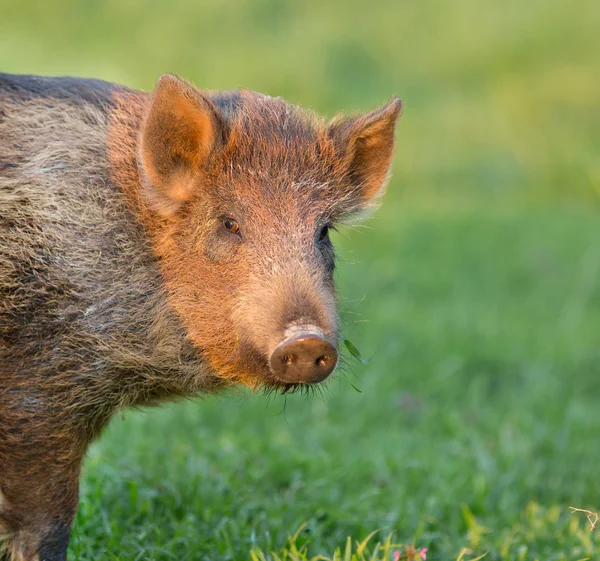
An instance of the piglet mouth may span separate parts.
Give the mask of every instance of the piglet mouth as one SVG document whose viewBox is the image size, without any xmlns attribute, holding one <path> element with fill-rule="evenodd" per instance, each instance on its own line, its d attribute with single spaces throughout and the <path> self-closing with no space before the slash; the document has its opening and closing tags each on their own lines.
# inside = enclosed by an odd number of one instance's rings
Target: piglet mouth
<svg viewBox="0 0 600 561">
<path fill-rule="evenodd" d="M 281 382 L 288 384 L 312 384 L 320 382 L 326 379 L 336 367 L 338 360 L 338 354 L 335 346 L 324 333 L 321 329 L 313 325 L 293 325 L 286 329 L 282 340 L 272 353 L 269 360 L 269 364 L 272 374 Z"/>
</svg>

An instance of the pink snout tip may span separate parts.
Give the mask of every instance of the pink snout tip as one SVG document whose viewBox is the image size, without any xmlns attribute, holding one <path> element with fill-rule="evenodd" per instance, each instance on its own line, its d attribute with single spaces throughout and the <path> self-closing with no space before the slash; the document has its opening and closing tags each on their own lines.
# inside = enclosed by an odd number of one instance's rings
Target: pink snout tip
<svg viewBox="0 0 600 561">
<path fill-rule="evenodd" d="M 320 329 L 310 326 L 289 328 L 286 332 L 287 337 L 276 347 L 270 358 L 270 368 L 275 377 L 281 381 L 289 383 L 305 383 L 309 384 L 321 382 L 329 376 L 337 364 L 338 354 L 334 345 L 328 341 Z"/>
</svg>

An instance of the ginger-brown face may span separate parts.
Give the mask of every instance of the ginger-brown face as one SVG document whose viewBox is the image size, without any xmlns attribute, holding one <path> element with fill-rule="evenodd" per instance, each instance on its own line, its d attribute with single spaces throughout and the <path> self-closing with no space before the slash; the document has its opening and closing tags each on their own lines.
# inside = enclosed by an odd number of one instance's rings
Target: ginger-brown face
<svg viewBox="0 0 600 561">
<path fill-rule="evenodd" d="M 278 99 L 249 92 L 206 94 L 171 76 L 163 76 L 156 87 L 140 137 L 140 161 L 146 205 L 159 219 L 161 225 L 155 241 L 171 303 L 183 320 L 189 336 L 218 376 L 255 386 L 265 385 L 285 388 L 322 381 L 333 371 L 337 362 L 338 323 L 333 282 L 334 253 L 328 232 L 335 224 L 368 208 L 382 189 L 391 160 L 394 124 L 401 108 L 398 99 L 369 114 L 328 124 Z"/>
</svg>

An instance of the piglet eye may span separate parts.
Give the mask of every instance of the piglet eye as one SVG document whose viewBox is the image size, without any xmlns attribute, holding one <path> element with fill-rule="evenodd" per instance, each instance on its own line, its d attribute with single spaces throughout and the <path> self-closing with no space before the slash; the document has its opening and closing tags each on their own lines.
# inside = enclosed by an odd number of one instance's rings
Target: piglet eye
<svg viewBox="0 0 600 561">
<path fill-rule="evenodd" d="M 234 220 L 230 218 L 224 218 L 222 221 L 223 226 L 226 231 L 233 234 L 238 234 L 239 232 L 239 227 L 238 223 Z"/>
<path fill-rule="evenodd" d="M 328 225 L 324 225 L 320 231 L 319 236 L 319 241 L 323 241 L 328 237 L 330 226 Z"/>
</svg>

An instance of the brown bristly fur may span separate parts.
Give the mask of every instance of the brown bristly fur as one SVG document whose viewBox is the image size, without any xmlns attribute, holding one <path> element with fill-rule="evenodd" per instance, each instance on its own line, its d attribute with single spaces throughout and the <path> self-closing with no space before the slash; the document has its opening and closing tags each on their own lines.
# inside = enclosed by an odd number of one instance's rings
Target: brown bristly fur
<svg viewBox="0 0 600 561">
<path fill-rule="evenodd" d="M 338 335 L 333 278 L 334 251 L 328 240 L 317 241 L 322 227 L 353 217 L 374 205 L 383 189 L 391 160 L 394 124 L 401 108 L 397 99 L 372 113 L 348 119 L 338 118 L 331 124 L 284 101 L 248 91 L 202 92 L 173 76 L 164 76 L 152 95 L 95 80 L 0 76 L 0 528 L 9 560 L 63 561 L 77 504 L 79 469 L 87 447 L 120 407 L 143 405 L 211 391 L 239 382 L 252 386 L 293 390 L 303 385 L 279 382 L 269 371 L 268 359 L 287 325 L 302 322 L 317 326 L 334 343 Z M 240 236 L 223 231 L 222 219 L 233 217 L 240 224 Z"/>
</svg>

